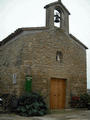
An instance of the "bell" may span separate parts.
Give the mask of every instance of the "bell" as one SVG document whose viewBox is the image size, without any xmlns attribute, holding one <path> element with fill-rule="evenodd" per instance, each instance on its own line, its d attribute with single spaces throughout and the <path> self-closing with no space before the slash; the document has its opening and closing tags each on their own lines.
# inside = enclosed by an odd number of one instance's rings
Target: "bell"
<svg viewBox="0 0 90 120">
<path fill-rule="evenodd" d="M 53 22 L 59 23 L 60 21 L 60 17 L 57 15 L 55 15 L 55 21 Z"/>
</svg>

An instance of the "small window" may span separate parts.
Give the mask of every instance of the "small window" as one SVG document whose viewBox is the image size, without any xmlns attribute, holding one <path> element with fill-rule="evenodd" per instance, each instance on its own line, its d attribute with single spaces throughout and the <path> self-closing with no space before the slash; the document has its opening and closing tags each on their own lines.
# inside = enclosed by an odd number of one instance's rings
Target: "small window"
<svg viewBox="0 0 90 120">
<path fill-rule="evenodd" d="M 61 63 L 63 59 L 63 55 L 61 51 L 57 51 L 56 56 L 56 61 L 59 61 Z"/>
</svg>

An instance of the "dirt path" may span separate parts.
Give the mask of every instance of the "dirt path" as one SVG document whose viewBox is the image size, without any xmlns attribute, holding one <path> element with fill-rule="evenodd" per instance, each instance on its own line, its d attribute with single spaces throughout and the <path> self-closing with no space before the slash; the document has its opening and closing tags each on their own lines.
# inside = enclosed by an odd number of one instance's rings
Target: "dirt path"
<svg viewBox="0 0 90 120">
<path fill-rule="evenodd" d="M 54 113 L 56 112 L 47 115 L 43 117 L 23 117 L 13 114 L 0 114 L 0 120 L 90 120 L 90 111 L 86 110 L 73 110 L 75 111 L 69 110 L 71 111 L 62 111 L 58 112 Z"/>
</svg>

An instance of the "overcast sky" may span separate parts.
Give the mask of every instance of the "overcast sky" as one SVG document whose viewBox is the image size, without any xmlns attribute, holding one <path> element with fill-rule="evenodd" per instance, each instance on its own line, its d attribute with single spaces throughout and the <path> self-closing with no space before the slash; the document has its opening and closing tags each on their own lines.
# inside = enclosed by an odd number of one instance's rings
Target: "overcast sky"
<svg viewBox="0 0 90 120">
<path fill-rule="evenodd" d="M 32 27 L 41 26 L 45 26 L 45 9 L 43 8 L 46 4 L 56 1 L 54 0 L 0 0 L 0 41 L 2 40 L 17 29 L 17 28 L 24 27 Z M 67 7 L 71 14 L 70 17 L 70 33 L 71 33 L 75 36 L 89 48 L 90 48 L 90 0 L 62 0 L 63 4 Z M 90 50 L 87 50 L 87 72 L 88 84 L 88 88 L 90 88 L 90 62 L 89 64 L 90 58 Z"/>
</svg>

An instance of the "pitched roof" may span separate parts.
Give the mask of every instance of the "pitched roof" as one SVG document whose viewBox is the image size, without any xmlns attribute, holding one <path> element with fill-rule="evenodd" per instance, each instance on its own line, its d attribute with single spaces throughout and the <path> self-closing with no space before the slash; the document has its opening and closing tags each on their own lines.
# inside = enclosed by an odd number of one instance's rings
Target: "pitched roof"
<svg viewBox="0 0 90 120">
<path fill-rule="evenodd" d="M 82 45 L 85 49 L 88 49 L 88 47 L 86 46 L 79 40 L 74 36 L 71 34 L 69 34 L 71 38 L 72 38 L 77 42 Z"/>
<path fill-rule="evenodd" d="M 23 29 L 18 29 L 13 33 L 12 33 L 7 37 L 0 42 L 0 46 L 4 45 L 6 43 L 16 36 L 20 34 L 21 34 L 22 30 Z"/>
<path fill-rule="evenodd" d="M 31 28 L 27 27 L 29 28 L 18 28 L 15 32 L 11 34 L 0 42 L 0 46 L 2 46 L 6 43 L 11 40 L 15 37 L 20 34 L 24 31 L 29 31 L 42 30 L 47 30 L 49 28 L 45 27 L 29 27 Z M 77 42 L 82 45 L 85 49 L 88 49 L 85 45 L 74 36 L 71 34 L 69 34 L 71 38 L 72 38 Z"/>
<path fill-rule="evenodd" d="M 66 7 L 64 6 L 62 2 L 55 2 L 48 4 L 43 8 L 47 8 L 54 5 L 61 4 L 68 13 L 70 16 L 70 13 Z"/>
<path fill-rule="evenodd" d="M 20 34 L 24 31 L 29 31 L 42 30 L 46 30 L 48 28 L 46 27 L 29 27 L 31 28 L 27 27 L 29 28 L 19 28 L 13 33 L 12 33 L 7 37 L 0 42 L 0 46 L 2 46 L 9 41 L 15 37 Z"/>
</svg>

